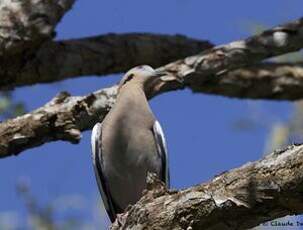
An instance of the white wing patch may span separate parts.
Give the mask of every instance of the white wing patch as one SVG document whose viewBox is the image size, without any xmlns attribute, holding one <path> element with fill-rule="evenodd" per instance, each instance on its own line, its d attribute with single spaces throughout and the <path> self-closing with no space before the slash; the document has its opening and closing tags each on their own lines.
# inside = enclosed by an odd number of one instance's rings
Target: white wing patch
<svg viewBox="0 0 303 230">
<path fill-rule="evenodd" d="M 99 141 L 98 140 L 101 136 L 101 127 L 102 127 L 101 123 L 96 123 L 92 130 L 91 139 L 92 156 L 92 158 L 95 165 L 96 153 L 96 146 L 97 146 Z"/>
<path fill-rule="evenodd" d="M 103 174 L 102 167 L 103 166 L 102 159 L 101 137 L 102 133 L 102 124 L 100 123 L 96 123 L 96 124 L 93 128 L 92 132 L 91 139 L 92 157 L 95 175 L 98 186 L 104 206 L 112 222 L 115 220 L 116 216 L 111 200 L 111 198 L 108 190 L 106 181 Z"/>
<path fill-rule="evenodd" d="M 157 148 L 162 160 L 162 170 L 164 170 L 164 180 L 168 188 L 170 187 L 170 183 L 169 166 L 168 154 L 167 147 L 163 131 L 161 126 L 159 122 L 156 120 L 153 126 L 153 130 L 156 142 Z"/>
</svg>

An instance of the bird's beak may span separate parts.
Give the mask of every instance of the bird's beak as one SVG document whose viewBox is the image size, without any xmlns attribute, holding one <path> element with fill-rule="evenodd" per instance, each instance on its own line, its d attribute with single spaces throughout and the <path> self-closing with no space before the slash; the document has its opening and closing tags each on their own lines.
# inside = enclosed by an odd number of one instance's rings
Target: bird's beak
<svg viewBox="0 0 303 230">
<path fill-rule="evenodd" d="M 168 74 L 164 71 L 158 71 L 160 70 L 157 71 L 156 69 L 155 73 L 155 77 L 159 77 L 167 75 Z"/>
</svg>

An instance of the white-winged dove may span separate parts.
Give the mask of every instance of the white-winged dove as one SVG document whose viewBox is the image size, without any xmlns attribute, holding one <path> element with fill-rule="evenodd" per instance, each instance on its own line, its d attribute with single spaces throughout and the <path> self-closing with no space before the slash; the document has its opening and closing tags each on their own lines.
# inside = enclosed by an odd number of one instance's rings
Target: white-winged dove
<svg viewBox="0 0 303 230">
<path fill-rule="evenodd" d="M 169 181 L 168 158 L 165 140 L 163 132 L 159 122 L 157 121 L 150 108 L 144 91 L 146 80 L 161 74 L 149 66 L 144 65 L 133 68 L 126 73 L 119 84 L 118 94 L 116 102 L 105 118 L 102 123 L 97 123 L 93 128 L 91 140 L 93 161 L 96 178 L 103 202 L 111 221 L 115 220 L 118 213 L 122 213 L 128 205 L 136 203 L 142 195 L 142 191 L 146 188 L 146 180 L 147 172 L 151 172 L 156 173 L 161 180 L 169 187 Z"/>
</svg>

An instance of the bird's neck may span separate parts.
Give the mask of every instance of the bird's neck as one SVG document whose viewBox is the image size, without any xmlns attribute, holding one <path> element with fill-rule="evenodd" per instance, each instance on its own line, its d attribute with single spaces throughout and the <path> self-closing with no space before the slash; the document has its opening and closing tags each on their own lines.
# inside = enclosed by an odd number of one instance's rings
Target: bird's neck
<svg viewBox="0 0 303 230">
<path fill-rule="evenodd" d="M 153 117 L 152 112 L 150 108 L 144 91 L 142 87 L 143 86 L 133 84 L 133 85 L 126 86 L 122 88 L 121 89 L 118 95 L 115 107 L 117 107 L 117 109 L 121 109 L 124 111 L 131 110 L 137 114 L 139 118 L 142 114 L 142 117 L 150 116 Z"/>
<path fill-rule="evenodd" d="M 140 103 L 146 102 L 147 104 L 147 101 L 145 93 L 141 85 L 138 85 L 135 84 L 131 85 L 126 85 L 120 89 L 120 91 L 117 98 L 117 102 L 120 102 L 121 100 L 125 102 L 129 102 L 133 101 L 135 103 L 142 102 Z"/>
</svg>

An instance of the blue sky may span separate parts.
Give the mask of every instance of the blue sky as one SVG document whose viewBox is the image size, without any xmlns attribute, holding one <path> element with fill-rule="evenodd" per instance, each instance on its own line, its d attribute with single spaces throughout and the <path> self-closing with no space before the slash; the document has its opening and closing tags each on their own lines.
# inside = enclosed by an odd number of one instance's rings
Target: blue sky
<svg viewBox="0 0 303 230">
<path fill-rule="evenodd" d="M 171 184 L 173 188 L 181 188 L 193 185 L 210 179 L 215 175 L 224 171 L 241 165 L 248 161 L 253 161 L 259 159 L 263 153 L 265 142 L 272 123 L 287 120 L 291 109 L 291 103 L 283 102 L 242 100 L 202 94 L 194 94 L 187 90 L 164 94 L 152 100 L 151 105 L 165 132 L 170 156 Z M 207 39 L 216 44 L 220 44 L 247 37 L 251 34 L 253 25 L 260 24 L 268 27 L 294 19 L 302 16 L 303 0 L 231 1 L 165 0 L 144 1 L 140 0 L 126 1 L 116 1 L 78 0 L 74 7 L 63 19 L 57 28 L 57 39 L 75 38 L 114 32 L 118 33 L 127 32 L 151 32 L 167 34 L 181 34 L 200 39 Z M 56 201 L 61 197 L 70 196 L 78 198 L 79 204 L 73 214 L 95 224 L 98 218 L 93 211 L 99 195 L 95 181 L 90 154 L 90 131 L 83 133 L 83 138 L 80 144 L 75 145 L 65 142 L 55 142 L 33 149 L 28 150 L 17 157 L 4 158 L 0 160 L 0 173 L 2 177 L 0 181 L 0 212 L 15 213 L 21 224 L 26 220 L 24 203 L 16 193 L 16 183 L 20 180 L 25 180 L 29 182 L 33 194 L 43 203 Z M 104 78 L 88 77 L 64 81 L 59 83 L 19 88 L 14 93 L 15 99 L 24 101 L 28 110 L 35 109 L 50 100 L 57 92 L 66 90 L 75 95 L 83 95 L 104 87 L 109 86 L 119 81 L 121 74 Z M 234 122 L 253 117 L 257 124 L 254 128 L 248 131 L 238 131 L 233 128 Z M 61 212 L 59 219 L 65 214 Z"/>
</svg>

